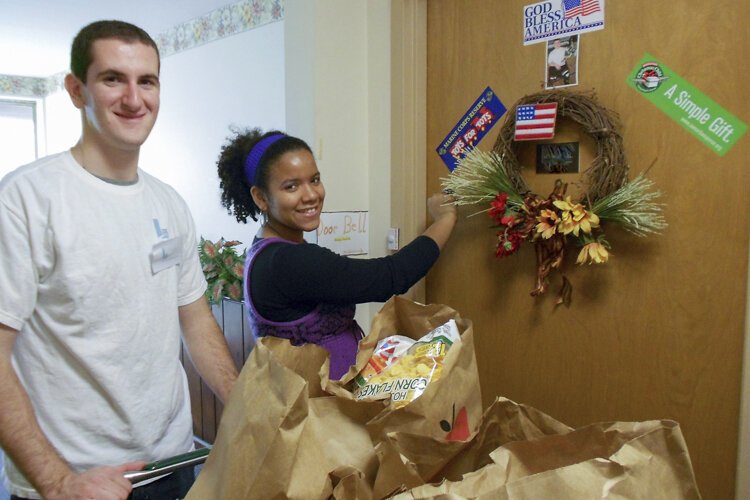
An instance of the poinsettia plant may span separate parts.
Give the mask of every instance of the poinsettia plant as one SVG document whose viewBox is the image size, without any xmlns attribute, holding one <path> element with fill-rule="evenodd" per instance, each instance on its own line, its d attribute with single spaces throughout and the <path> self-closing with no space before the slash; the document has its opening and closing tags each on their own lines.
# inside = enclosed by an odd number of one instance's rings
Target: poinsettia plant
<svg viewBox="0 0 750 500">
<path fill-rule="evenodd" d="M 246 251 L 239 253 L 236 248 L 242 242 L 234 240 L 226 241 L 223 237 L 216 242 L 201 237 L 199 248 L 199 256 L 203 272 L 208 283 L 206 295 L 211 304 L 219 304 L 224 296 L 233 300 L 242 301 L 244 296 L 243 289 L 244 265 Z"/>
</svg>

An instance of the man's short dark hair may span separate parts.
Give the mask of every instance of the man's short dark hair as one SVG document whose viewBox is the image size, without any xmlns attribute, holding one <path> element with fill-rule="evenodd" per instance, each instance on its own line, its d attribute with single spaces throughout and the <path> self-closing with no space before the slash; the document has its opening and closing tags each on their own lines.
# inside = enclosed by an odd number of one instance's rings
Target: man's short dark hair
<svg viewBox="0 0 750 500">
<path fill-rule="evenodd" d="M 81 29 L 74 39 L 71 48 L 71 72 L 82 82 L 86 83 L 86 73 L 93 60 L 92 47 L 94 42 L 101 39 L 116 39 L 130 43 L 140 42 L 154 48 L 159 59 L 159 51 L 156 43 L 146 31 L 132 24 L 116 20 L 104 20 L 94 22 Z"/>
</svg>

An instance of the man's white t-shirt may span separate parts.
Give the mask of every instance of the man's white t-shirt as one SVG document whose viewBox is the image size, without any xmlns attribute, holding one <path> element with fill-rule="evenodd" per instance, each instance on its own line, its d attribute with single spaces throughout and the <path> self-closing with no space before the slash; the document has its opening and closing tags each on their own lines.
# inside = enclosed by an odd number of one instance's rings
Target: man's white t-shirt
<svg viewBox="0 0 750 500">
<path fill-rule="evenodd" d="M 566 49 L 562 47 L 556 47 L 549 52 L 548 59 L 548 65 L 553 66 L 561 66 L 566 64 Z"/>
<path fill-rule="evenodd" d="M 186 376 L 179 359 L 181 347 L 178 307 L 194 302 L 204 294 L 207 285 L 198 260 L 195 228 L 187 205 L 172 188 L 139 169 L 137 183 L 125 186 L 108 183 L 86 172 L 68 151 L 39 160 L 7 175 L 0 184 L 0 322 L 19 331 L 13 351 L 13 365 L 31 399 L 43 433 L 76 470 L 137 460 L 154 461 L 192 450 L 192 422 Z M 14 495 L 33 498 L 39 496 L 6 456 L 6 485 Z"/>
</svg>

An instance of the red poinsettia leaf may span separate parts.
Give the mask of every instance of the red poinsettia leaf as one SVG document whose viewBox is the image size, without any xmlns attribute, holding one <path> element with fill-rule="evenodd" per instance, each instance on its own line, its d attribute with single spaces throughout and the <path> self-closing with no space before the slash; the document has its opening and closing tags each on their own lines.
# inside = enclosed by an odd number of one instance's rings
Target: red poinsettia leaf
<svg viewBox="0 0 750 500">
<path fill-rule="evenodd" d="M 205 255 L 212 258 L 216 256 L 217 250 L 216 246 L 210 241 L 208 240 L 204 240 L 202 244 L 202 250 Z"/>
<path fill-rule="evenodd" d="M 216 303 L 220 302 L 223 295 L 223 290 L 225 282 L 224 280 L 220 279 L 213 284 L 210 290 L 210 297 L 212 302 Z"/>
<path fill-rule="evenodd" d="M 226 291 L 228 297 L 234 300 L 242 300 L 242 290 L 241 286 L 237 283 L 233 283 L 227 287 Z"/>
<path fill-rule="evenodd" d="M 233 274 L 237 277 L 242 279 L 244 276 L 244 266 L 242 262 L 236 262 L 232 268 Z"/>
</svg>

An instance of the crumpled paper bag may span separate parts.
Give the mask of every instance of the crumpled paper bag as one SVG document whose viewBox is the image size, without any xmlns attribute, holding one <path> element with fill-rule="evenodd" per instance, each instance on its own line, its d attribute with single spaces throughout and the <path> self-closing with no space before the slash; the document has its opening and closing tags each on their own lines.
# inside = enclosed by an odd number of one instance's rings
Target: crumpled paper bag
<svg viewBox="0 0 750 500">
<path fill-rule="evenodd" d="M 256 345 L 241 373 L 226 405 L 212 451 L 188 496 L 187 500 L 292 498 L 309 499 L 323 498 L 370 499 L 378 465 L 375 449 L 377 442 L 390 431 L 406 431 L 426 436 L 454 436 L 456 407 L 461 414 L 461 436 L 468 439 L 481 418 L 482 409 L 471 322 L 463 319 L 452 309 L 441 305 L 424 306 L 395 296 L 386 303 L 374 319 L 370 334 L 361 341 L 356 364 L 339 382 L 328 378 L 328 356 L 325 350 L 314 345 L 293 346 L 285 340 L 265 336 Z M 451 348 L 446 356 L 442 378 L 429 384 L 420 397 L 403 408 L 390 408 L 388 401 L 357 401 L 349 390 L 351 380 L 366 364 L 378 340 L 396 334 L 418 338 L 449 319 L 456 319 L 462 340 Z"/>
<path fill-rule="evenodd" d="M 433 442 L 434 449 L 425 448 L 425 438 L 401 433 L 392 433 L 389 440 L 380 443 L 379 456 L 381 463 L 376 481 L 376 495 L 395 486 L 395 477 L 381 478 L 381 471 L 395 469 L 393 463 L 401 462 L 400 471 L 407 470 L 411 472 L 407 480 L 402 472 L 402 492 L 394 495 L 395 499 L 447 498 L 536 499 L 544 498 L 565 499 L 696 499 L 700 498 L 686 444 L 677 423 L 668 419 L 642 422 L 610 422 L 593 424 L 573 430 L 538 411 L 499 397 L 485 414 L 481 428 L 470 443 L 460 443 L 464 447 L 457 451 L 452 449 L 457 443 L 442 443 L 442 449 L 451 455 L 447 462 L 428 465 L 442 454 L 440 443 Z M 385 488 L 383 483 L 387 479 L 390 483 Z"/>
</svg>

